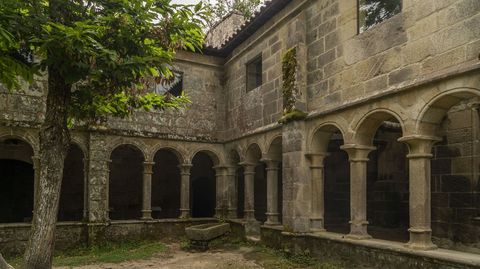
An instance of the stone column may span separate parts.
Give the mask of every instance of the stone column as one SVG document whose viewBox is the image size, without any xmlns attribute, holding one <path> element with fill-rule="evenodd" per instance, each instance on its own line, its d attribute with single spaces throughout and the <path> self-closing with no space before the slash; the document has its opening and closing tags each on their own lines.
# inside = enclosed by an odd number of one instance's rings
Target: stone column
<svg viewBox="0 0 480 269">
<path fill-rule="evenodd" d="M 238 191 L 237 187 L 238 185 L 236 175 L 237 167 L 235 166 L 227 166 L 226 169 L 226 182 L 228 190 L 227 193 L 227 218 L 232 219 L 236 219 L 237 217 L 237 205 L 238 199 L 237 201 Z"/>
<path fill-rule="evenodd" d="M 112 160 L 107 160 L 106 163 L 106 171 L 105 169 L 106 175 L 106 196 L 105 207 L 106 207 L 105 211 L 106 217 L 105 216 L 106 221 L 109 221 L 110 219 L 110 209 L 109 198 L 110 192 L 109 194 L 110 184 L 110 175 Z"/>
<path fill-rule="evenodd" d="M 191 164 L 182 164 L 178 166 L 180 170 L 181 178 L 181 202 L 180 209 L 181 213 L 180 218 L 190 218 L 190 171 L 193 165 Z"/>
<path fill-rule="evenodd" d="M 371 238 L 367 231 L 368 222 L 367 219 L 367 172 L 368 154 L 376 148 L 371 146 L 355 145 L 350 144 L 342 146 L 341 149 L 345 150 L 349 155 L 350 167 L 350 210 L 351 218 L 350 225 L 351 227 L 350 232 L 347 236 L 348 238 L 357 239 L 366 239 Z"/>
<path fill-rule="evenodd" d="M 33 203 L 33 208 L 32 213 L 34 212 L 36 207 L 38 196 L 38 189 L 40 177 L 40 158 L 36 156 L 32 156 L 32 161 L 34 172 L 34 184 Z"/>
<path fill-rule="evenodd" d="M 307 154 L 307 156 L 310 160 L 311 182 L 311 195 L 312 203 L 311 207 L 310 228 L 310 232 L 321 232 L 325 231 L 324 224 L 324 201 L 325 197 L 324 190 L 324 160 L 328 155 L 328 153 L 316 153 L 314 154 Z"/>
<path fill-rule="evenodd" d="M 225 188 L 226 184 L 224 182 L 225 175 L 224 173 L 225 167 L 223 166 L 214 166 L 213 169 L 215 170 L 216 184 L 216 201 L 215 214 L 215 218 L 222 218 L 226 215 L 224 213 L 225 205 L 224 201 L 225 201 L 226 190 Z"/>
<path fill-rule="evenodd" d="M 399 141 L 407 144 L 409 148 L 409 153 L 407 157 L 409 161 L 409 196 L 410 240 L 407 246 L 413 249 L 422 250 L 429 250 L 437 248 L 431 241 L 431 172 L 430 163 L 433 156 L 431 153 L 432 146 L 441 139 L 436 137 L 415 135 L 400 138 Z"/>
<path fill-rule="evenodd" d="M 83 212 L 83 218 L 85 221 L 88 217 L 89 199 L 89 194 L 88 192 L 89 188 L 88 184 L 89 184 L 88 178 L 89 164 L 89 160 L 88 158 L 84 158 L 83 162 L 84 166 L 84 193 L 83 198 L 84 196 L 83 207 L 84 205 Z"/>
<path fill-rule="evenodd" d="M 251 163 L 241 163 L 241 164 L 244 168 L 244 188 L 245 186 L 244 195 L 244 219 L 248 221 L 254 221 L 255 219 L 254 202 L 254 184 L 255 168 L 255 164 Z"/>
<path fill-rule="evenodd" d="M 151 220 L 152 218 L 151 201 L 152 183 L 153 165 L 156 163 L 152 162 L 144 162 L 143 165 L 143 191 L 142 216 L 142 220 Z"/>
<path fill-rule="evenodd" d="M 271 226 L 280 225 L 279 219 L 278 204 L 278 177 L 279 167 L 280 161 L 273 160 L 267 159 L 260 160 L 265 163 L 267 167 L 266 168 L 267 176 L 266 174 L 267 182 L 267 211 L 266 215 L 268 220 L 264 224 Z"/>
</svg>

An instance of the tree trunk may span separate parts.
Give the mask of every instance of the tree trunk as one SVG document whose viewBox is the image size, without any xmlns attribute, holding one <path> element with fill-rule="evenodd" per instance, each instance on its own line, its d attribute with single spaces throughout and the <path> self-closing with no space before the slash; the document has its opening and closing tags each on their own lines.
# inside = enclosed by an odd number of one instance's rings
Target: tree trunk
<svg viewBox="0 0 480 269">
<path fill-rule="evenodd" d="M 13 267 L 8 264 L 4 259 L 0 253 L 0 269 L 13 269 Z"/>
<path fill-rule="evenodd" d="M 54 248 L 55 232 L 59 203 L 61 185 L 63 174 L 64 161 L 70 144 L 70 138 L 69 131 L 67 127 L 67 109 L 70 99 L 70 94 L 71 86 L 66 83 L 58 71 L 53 68 L 49 68 L 48 89 L 45 120 L 40 131 L 40 151 L 39 155 L 40 167 L 40 175 L 34 212 L 30 238 L 25 255 L 25 269 L 48 269 L 52 267 L 52 260 Z"/>
</svg>

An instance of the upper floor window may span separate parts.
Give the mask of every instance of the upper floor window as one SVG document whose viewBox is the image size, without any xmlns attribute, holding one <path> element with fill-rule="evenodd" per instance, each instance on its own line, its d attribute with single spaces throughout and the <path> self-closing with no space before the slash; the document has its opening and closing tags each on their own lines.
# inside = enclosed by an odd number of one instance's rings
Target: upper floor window
<svg viewBox="0 0 480 269">
<path fill-rule="evenodd" d="M 174 96 L 179 96 L 182 94 L 183 90 L 183 74 L 182 72 L 174 71 L 174 76 L 173 78 L 168 80 L 169 81 L 160 81 L 159 83 L 155 83 L 153 86 L 153 92 L 157 93 L 158 94 L 164 94 L 168 93 L 173 95 Z"/>
<path fill-rule="evenodd" d="M 402 0 L 358 0 L 358 20 L 359 33 L 361 33 L 401 12 L 402 4 Z"/>
<path fill-rule="evenodd" d="M 262 58 L 263 57 L 259 56 L 247 64 L 246 68 L 247 78 L 247 91 L 250 91 L 262 85 Z"/>
</svg>

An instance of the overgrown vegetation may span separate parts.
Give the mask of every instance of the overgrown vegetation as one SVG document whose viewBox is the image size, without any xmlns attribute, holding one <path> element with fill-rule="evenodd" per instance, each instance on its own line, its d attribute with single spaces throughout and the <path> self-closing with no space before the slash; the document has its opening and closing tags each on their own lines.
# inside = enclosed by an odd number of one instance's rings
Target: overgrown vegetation
<svg viewBox="0 0 480 269">
<path fill-rule="evenodd" d="M 144 241 L 142 242 L 108 243 L 98 246 L 90 247 L 80 247 L 58 252 L 54 255 L 54 266 L 66 266 L 70 267 L 102 263 L 118 263 L 136 260 L 147 259 L 159 254 L 167 254 L 168 248 L 165 244 L 158 242 Z M 13 266 L 17 267 L 21 265 L 22 257 L 7 257 L 7 259 Z"/>
<path fill-rule="evenodd" d="M 297 78 L 298 67 L 297 52 L 297 48 L 295 47 L 290 49 L 283 55 L 282 62 L 283 91 L 283 105 L 284 109 L 282 118 L 278 122 L 284 124 L 292 121 L 305 119 L 308 114 L 300 110 L 295 107 L 296 99 L 297 94 L 298 96 L 298 90 L 296 82 Z"/>
</svg>

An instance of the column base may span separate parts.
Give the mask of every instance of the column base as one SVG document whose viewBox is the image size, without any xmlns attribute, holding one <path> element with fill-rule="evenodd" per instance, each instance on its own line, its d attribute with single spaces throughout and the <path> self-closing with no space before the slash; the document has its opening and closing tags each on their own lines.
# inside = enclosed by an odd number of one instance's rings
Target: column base
<svg viewBox="0 0 480 269">
<path fill-rule="evenodd" d="M 181 213 L 179 218 L 183 219 L 187 219 L 190 218 L 190 209 L 180 209 L 180 211 Z"/>
<path fill-rule="evenodd" d="M 368 234 L 367 228 L 369 223 L 368 221 L 351 221 L 349 222 L 351 227 L 350 232 L 346 237 L 346 238 L 358 240 L 369 239 L 373 238 Z"/>
<path fill-rule="evenodd" d="M 324 232 L 326 231 L 324 227 L 324 222 L 323 218 L 319 217 L 314 217 L 310 218 L 310 232 L 315 232 L 313 233 L 320 232 Z"/>
<path fill-rule="evenodd" d="M 237 208 L 229 208 L 227 212 L 227 218 L 230 219 L 236 219 L 238 218 L 237 213 Z"/>
<path fill-rule="evenodd" d="M 255 211 L 253 210 L 244 210 L 244 219 L 247 221 L 255 221 Z"/>
<path fill-rule="evenodd" d="M 151 215 L 152 211 L 150 210 L 142 210 L 141 213 L 142 211 L 142 215 L 141 219 L 144 220 L 152 220 L 152 216 Z"/>
<path fill-rule="evenodd" d="M 267 220 L 264 224 L 264 225 L 271 226 L 276 226 L 280 225 L 279 218 L 279 213 L 266 213 L 267 219 Z"/>
<path fill-rule="evenodd" d="M 411 249 L 418 250 L 424 250 L 424 251 L 437 249 L 437 247 L 431 240 L 431 233 L 432 233 L 430 229 L 418 228 L 411 228 L 408 230 L 410 233 L 410 240 L 405 246 Z"/>
</svg>

